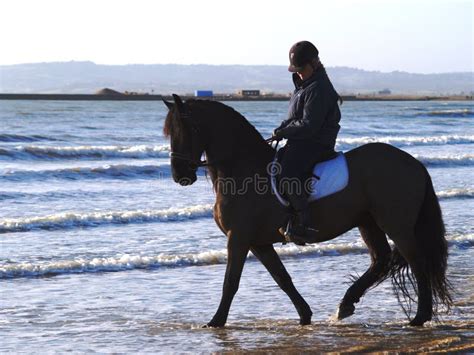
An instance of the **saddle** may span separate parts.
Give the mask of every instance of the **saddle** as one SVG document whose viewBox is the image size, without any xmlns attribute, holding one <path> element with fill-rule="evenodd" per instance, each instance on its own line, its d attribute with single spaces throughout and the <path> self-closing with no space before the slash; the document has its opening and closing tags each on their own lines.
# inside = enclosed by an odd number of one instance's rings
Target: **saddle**
<svg viewBox="0 0 474 355">
<path fill-rule="evenodd" d="M 341 152 L 340 152 L 329 155 L 326 160 L 317 163 L 314 167 L 312 173 L 314 178 L 311 185 L 311 192 L 308 198 L 309 202 L 314 201 L 333 194 L 342 190 L 348 185 L 349 177 L 349 172 L 345 155 Z M 289 202 L 280 194 L 277 187 L 279 175 L 275 174 L 271 174 L 271 184 L 272 190 L 278 199 L 285 207 L 289 207 Z M 282 154 L 280 154 L 281 149 L 276 155 L 272 164 L 275 166 L 281 160 Z M 271 171 L 276 171 L 279 169 L 271 169 Z"/>
</svg>

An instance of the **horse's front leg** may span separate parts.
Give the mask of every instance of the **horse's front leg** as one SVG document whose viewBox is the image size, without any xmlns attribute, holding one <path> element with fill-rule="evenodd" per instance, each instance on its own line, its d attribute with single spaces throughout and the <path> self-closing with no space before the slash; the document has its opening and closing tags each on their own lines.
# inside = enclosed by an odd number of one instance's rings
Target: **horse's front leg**
<svg viewBox="0 0 474 355">
<path fill-rule="evenodd" d="M 300 317 L 300 325 L 307 325 L 311 323 L 312 312 L 309 305 L 307 303 L 299 293 L 295 287 L 290 276 L 282 263 L 280 258 L 271 244 L 269 245 L 259 246 L 255 246 L 251 248 L 252 253 L 259 259 L 269 272 L 275 281 L 280 287 L 289 297 L 293 303 Z"/>
<path fill-rule="evenodd" d="M 228 254 L 227 266 L 225 276 L 221 301 L 217 311 L 213 318 L 207 325 L 209 327 L 223 327 L 226 322 L 232 301 L 238 289 L 243 268 L 249 249 L 248 243 L 241 240 L 235 235 L 229 233 L 227 248 Z"/>
</svg>

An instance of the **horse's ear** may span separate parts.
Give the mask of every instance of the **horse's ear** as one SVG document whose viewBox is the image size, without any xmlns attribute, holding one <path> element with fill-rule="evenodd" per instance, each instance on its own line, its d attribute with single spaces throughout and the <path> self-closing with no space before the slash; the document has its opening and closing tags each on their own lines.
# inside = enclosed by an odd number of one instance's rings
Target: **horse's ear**
<svg viewBox="0 0 474 355">
<path fill-rule="evenodd" d="M 183 102 L 179 96 L 175 94 L 172 94 L 172 96 L 176 105 L 177 106 L 179 111 L 182 112 L 184 107 L 184 103 Z"/>
<path fill-rule="evenodd" d="M 170 102 L 166 100 L 162 97 L 162 100 L 170 111 L 173 107 L 174 106 L 173 103 Z"/>
</svg>

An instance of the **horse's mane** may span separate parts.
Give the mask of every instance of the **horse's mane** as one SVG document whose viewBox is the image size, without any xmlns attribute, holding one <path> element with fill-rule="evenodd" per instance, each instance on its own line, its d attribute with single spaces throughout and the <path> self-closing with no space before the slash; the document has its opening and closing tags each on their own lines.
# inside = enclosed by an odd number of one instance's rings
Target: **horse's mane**
<svg viewBox="0 0 474 355">
<path fill-rule="evenodd" d="M 174 119 L 173 121 L 174 108 L 173 110 L 169 110 L 165 119 L 164 125 L 163 128 L 163 134 L 166 138 L 170 137 Z"/>
<path fill-rule="evenodd" d="M 199 110 L 197 111 L 207 110 L 214 113 L 215 119 L 224 120 L 229 119 L 238 121 L 240 126 L 244 129 L 250 132 L 251 137 L 255 138 L 256 141 L 263 141 L 263 138 L 253 125 L 241 114 L 231 107 L 217 101 L 203 100 L 190 99 L 185 102 L 185 106 L 188 106 L 192 113 L 193 108 Z M 177 120 L 173 120 L 174 110 L 170 110 L 168 113 L 164 123 L 163 131 L 164 137 L 170 137 L 171 132 L 173 126 L 173 134 L 179 135 L 181 131 L 182 127 L 178 124 Z"/>
<path fill-rule="evenodd" d="M 237 156 L 243 153 L 247 154 L 251 151 L 253 157 L 259 156 L 260 153 L 269 154 L 273 154 L 272 149 L 265 141 L 261 135 L 253 125 L 241 114 L 231 107 L 216 101 L 188 99 L 184 104 L 184 110 L 188 109 L 191 114 L 192 120 L 198 125 L 199 129 L 205 134 L 207 130 L 213 129 L 214 122 L 220 123 L 229 128 L 226 132 L 222 132 L 232 137 L 233 146 L 230 151 L 237 152 Z M 174 138 L 182 137 L 184 126 L 179 119 L 176 119 L 175 115 L 180 113 L 175 113 L 176 107 L 169 111 L 165 120 L 163 131 L 166 138 L 172 134 Z M 217 177 L 217 166 L 209 165 L 206 170 L 206 177 L 208 171 L 211 177 Z M 217 186 L 215 183 L 216 179 L 213 179 L 213 186 L 216 192 Z M 220 168 L 224 168 L 224 164 L 220 164 Z M 205 119 L 207 124 L 202 124 Z"/>
</svg>

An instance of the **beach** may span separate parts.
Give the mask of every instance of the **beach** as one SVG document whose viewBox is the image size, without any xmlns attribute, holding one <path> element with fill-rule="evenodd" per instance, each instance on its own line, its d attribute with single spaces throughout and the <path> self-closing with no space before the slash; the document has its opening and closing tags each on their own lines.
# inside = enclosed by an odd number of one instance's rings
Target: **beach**
<svg viewBox="0 0 474 355">
<path fill-rule="evenodd" d="M 161 101 L 106 101 L 6 100 L 0 102 L 0 306 L 0 352 L 21 352 L 210 353 L 277 352 L 294 353 L 317 352 L 474 352 L 474 186 L 472 180 L 474 169 L 474 112 L 472 101 L 441 100 L 407 101 L 347 101 L 342 106 L 341 129 L 336 148 L 343 152 L 374 141 L 389 143 L 411 154 L 428 167 L 443 212 L 449 249 L 448 276 L 453 285 L 454 306 L 450 314 L 443 314 L 422 328 L 410 327 L 388 281 L 369 291 L 356 306 L 355 315 L 342 321 L 333 318 L 353 274 L 362 274 L 370 264 L 370 256 L 356 229 L 330 241 L 309 246 L 275 245 L 296 286 L 313 310 L 313 324 L 301 327 L 292 304 L 253 255 L 249 254 L 226 328 L 220 329 L 202 329 L 216 311 L 220 299 L 226 260 L 226 239 L 214 223 L 212 209 L 215 197 L 210 180 L 202 168 L 198 173 L 198 181 L 190 187 L 181 187 L 172 181 L 169 157 L 169 142 L 163 137 L 162 128 L 167 109 Z M 225 101 L 249 120 L 266 139 L 285 116 L 288 103 L 283 101 Z"/>
</svg>

